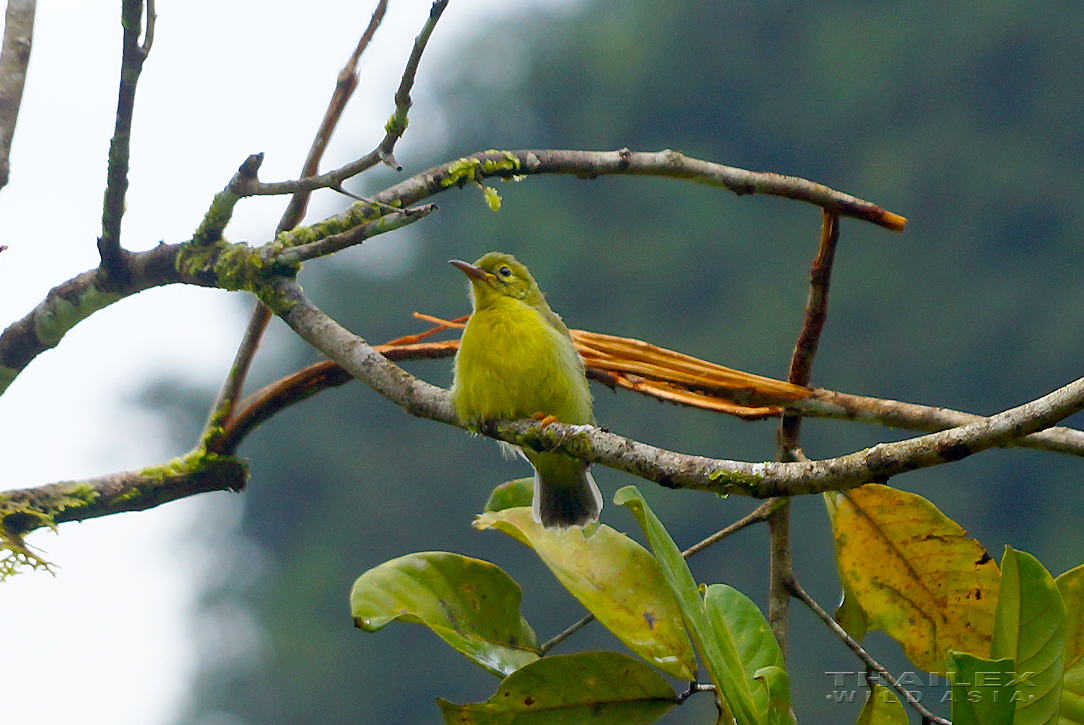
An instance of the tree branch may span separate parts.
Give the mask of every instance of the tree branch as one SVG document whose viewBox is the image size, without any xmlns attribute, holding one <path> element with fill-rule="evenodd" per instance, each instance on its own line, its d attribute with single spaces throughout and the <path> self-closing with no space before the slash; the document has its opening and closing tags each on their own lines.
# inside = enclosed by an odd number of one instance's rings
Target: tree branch
<svg viewBox="0 0 1084 725">
<path fill-rule="evenodd" d="M 153 2 L 149 2 L 144 41 L 140 44 L 140 37 L 143 32 L 143 0 L 124 0 L 122 6 L 122 24 L 123 28 L 122 59 L 114 135 L 110 143 L 102 219 L 102 234 L 97 241 L 101 260 L 100 284 L 105 288 L 127 284 L 127 256 L 120 243 L 121 223 L 124 211 L 128 177 L 132 120 L 137 82 L 152 41 L 156 17 L 154 11 Z"/>
<path fill-rule="evenodd" d="M 386 135 L 374 152 L 379 159 L 387 165 L 397 170 L 402 170 L 393 155 L 394 146 L 405 132 L 408 124 L 408 112 L 412 105 L 411 93 L 422 56 L 439 19 L 447 6 L 448 0 L 434 0 L 431 6 L 430 15 L 422 30 L 416 38 L 398 88 L 394 96 L 395 110 L 385 127 Z"/>
<path fill-rule="evenodd" d="M 8 0 L 2 45 L 0 49 L 0 189 L 7 185 L 10 177 L 10 153 L 25 84 L 27 69 L 31 53 L 36 6 L 36 0 Z"/>
<path fill-rule="evenodd" d="M 544 150 L 487 151 L 480 152 L 423 172 L 374 196 L 372 200 L 387 204 L 410 205 L 448 189 L 490 177 L 511 178 L 522 175 L 567 174 L 586 179 L 609 175 L 644 175 L 689 180 L 727 189 L 737 194 L 765 194 L 789 198 L 813 204 L 839 215 L 861 219 L 895 231 L 901 231 L 906 225 L 906 218 L 871 203 L 805 179 L 766 172 L 755 172 L 691 158 L 671 150 L 655 152 L 638 152 L 622 149 L 617 151 Z M 356 169 L 361 160 L 333 171 L 293 181 L 268 183 L 254 182 L 239 190 L 245 195 L 269 195 L 289 193 L 302 189 L 334 188 L 363 169 Z"/>
<path fill-rule="evenodd" d="M 4 391 L 23 369 L 39 354 L 56 346 L 67 332 L 79 322 L 120 299 L 150 288 L 185 281 L 195 284 L 207 285 L 207 280 L 185 279 L 176 268 L 176 260 L 182 245 L 160 245 L 151 250 L 131 255 L 128 265 L 129 275 L 124 284 L 112 286 L 109 290 L 101 288 L 97 268 L 85 272 L 51 289 L 44 300 L 23 318 L 13 323 L 0 334 L 0 394 Z"/>
<path fill-rule="evenodd" d="M 387 7 L 387 0 L 379 0 L 367 26 L 354 50 L 337 76 L 335 89 L 307 155 L 301 171 L 303 177 L 317 174 L 320 162 L 346 107 L 358 84 L 358 64 L 383 20 Z M 204 434 L 205 444 L 212 449 L 223 444 L 218 425 L 230 421 L 260 341 L 270 319 L 271 312 L 259 301 L 254 306 L 246 332 L 229 373 L 209 416 Z M 313 242 L 293 250 L 287 264 L 296 265 L 305 259 L 337 251 L 336 244 L 343 248 L 359 243 L 366 238 L 403 226 L 423 217 L 436 207 L 431 206 L 400 212 L 388 207 L 383 214 L 393 213 L 396 217 L 387 221 L 378 216 L 364 231 L 353 230 L 340 233 L 335 241 Z M 380 159 L 390 159 L 395 142 L 405 130 L 410 88 L 427 41 L 443 9 L 443 3 L 435 3 L 421 35 L 416 41 L 395 98 L 398 113 L 401 95 L 407 100 L 401 111 L 401 127 L 394 134 L 390 128 L 378 148 L 370 155 L 373 165 Z M 276 231 L 277 236 L 294 228 L 303 220 L 312 189 L 298 189 L 294 193 L 281 218 Z M 343 191 L 341 182 L 332 188 Z M 251 181 L 258 184 L 254 173 Z M 238 188 L 231 183 L 231 192 Z"/>
<path fill-rule="evenodd" d="M 818 252 L 811 266 L 809 292 L 802 326 L 792 354 L 788 375 L 788 383 L 806 387 L 811 380 L 813 363 L 826 320 L 832 269 L 839 236 L 839 217 L 834 213 L 824 209 Z M 770 568 L 768 601 L 769 623 L 785 658 L 787 653 L 788 615 L 791 585 L 795 579 L 792 565 L 790 531 L 790 516 L 791 508 L 789 499 L 779 499 L 780 504 L 768 519 L 770 536 Z M 778 459 L 782 462 L 807 461 L 800 444 L 802 417 L 791 410 L 784 410 L 778 431 Z"/>
<path fill-rule="evenodd" d="M 642 383 L 647 379 L 640 378 L 640 384 L 621 387 L 645 396 L 682 405 L 739 415 L 726 400 L 752 399 L 750 394 L 758 394 L 758 405 L 774 405 L 777 416 L 780 409 L 792 409 L 807 417 L 826 417 L 926 432 L 935 432 L 982 420 L 983 416 L 948 409 L 852 395 L 821 389 L 812 389 L 806 397 L 797 399 L 781 397 L 768 402 L 759 391 L 740 389 L 727 390 L 725 401 L 721 395 L 692 397 L 671 395 L 666 388 L 657 388 Z M 306 399 L 329 387 L 336 387 L 355 379 L 334 361 L 325 360 L 291 374 L 254 393 L 243 405 L 244 409 L 228 424 L 225 434 L 229 440 L 219 452 L 230 452 L 255 427 L 284 408 Z M 460 342 L 456 339 L 433 342 L 419 342 L 434 330 L 406 336 L 373 348 L 393 361 L 448 358 L 454 355 Z M 1005 446 L 1016 446 L 1084 457 L 1084 432 L 1067 427 L 1052 427 L 1009 442 Z M 605 336 L 573 328 L 571 332 L 586 363 L 588 377 L 610 387 L 620 383 L 614 368 L 630 366 L 611 358 L 593 358 L 592 351 L 580 346 L 583 340 Z M 744 372 L 749 378 L 760 378 Z"/>
<path fill-rule="evenodd" d="M 967 425 L 898 442 L 884 444 L 833 459 L 787 463 L 750 463 L 676 453 L 620 436 L 589 425 L 542 424 L 532 420 L 486 422 L 478 431 L 486 436 L 539 451 L 560 451 L 581 459 L 615 468 L 671 488 L 687 488 L 762 498 L 811 494 L 834 490 L 844 490 L 920 468 L 952 462 L 1043 429 L 1084 408 L 1084 377 L 1037 400 Z M 363 382 L 414 416 L 459 426 L 447 391 L 412 376 L 313 305 L 292 280 L 280 279 L 272 284 L 281 301 L 277 312 L 298 335 Z"/>
<path fill-rule="evenodd" d="M 23 539 L 27 533 L 43 527 L 53 528 L 60 523 L 83 520 L 123 512 L 145 510 L 168 502 L 211 491 L 241 491 L 247 481 L 247 467 L 239 459 L 196 451 L 184 457 L 164 465 L 143 470 L 117 473 L 87 480 L 60 482 L 27 489 L 18 489 L 0 492 L 0 551 L 7 550 L 9 555 L 0 558 L 0 580 L 13 573 L 18 564 L 42 565 L 46 564 L 28 550 Z"/>
<path fill-rule="evenodd" d="M 422 219 L 437 209 L 436 204 L 428 204 L 395 211 L 342 232 L 324 237 L 316 241 L 287 248 L 275 255 L 280 263 L 291 265 L 299 264 L 304 261 L 330 255 L 361 243 L 365 240 L 377 235 L 402 228 Z"/>
<path fill-rule="evenodd" d="M 953 725 L 950 721 L 935 715 L 927 709 L 904 687 L 851 636 L 795 581 L 791 583 L 791 590 L 794 596 L 800 600 L 840 638 L 866 665 L 876 671 L 888 685 L 897 691 L 907 703 L 921 715 L 924 723 L 935 723 L 939 725 Z"/>
<path fill-rule="evenodd" d="M 318 173 L 320 161 L 323 156 L 341 117 L 358 84 L 358 64 L 383 20 L 387 7 L 387 0 L 379 0 L 367 26 L 353 52 L 337 75 L 335 88 L 309 150 L 302 168 L 302 176 L 311 176 Z M 304 216 L 312 190 L 298 190 L 293 195 L 281 218 L 278 231 L 287 231 L 300 223 Z"/>
</svg>

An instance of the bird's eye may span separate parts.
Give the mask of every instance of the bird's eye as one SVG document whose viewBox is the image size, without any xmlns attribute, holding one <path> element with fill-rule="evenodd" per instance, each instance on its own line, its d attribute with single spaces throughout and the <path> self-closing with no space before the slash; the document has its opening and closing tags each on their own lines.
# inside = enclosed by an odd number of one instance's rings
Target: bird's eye
<svg viewBox="0 0 1084 725">
<path fill-rule="evenodd" d="M 512 270 L 507 266 L 503 266 L 499 268 L 498 273 L 502 277 L 506 278 L 512 276 Z"/>
</svg>

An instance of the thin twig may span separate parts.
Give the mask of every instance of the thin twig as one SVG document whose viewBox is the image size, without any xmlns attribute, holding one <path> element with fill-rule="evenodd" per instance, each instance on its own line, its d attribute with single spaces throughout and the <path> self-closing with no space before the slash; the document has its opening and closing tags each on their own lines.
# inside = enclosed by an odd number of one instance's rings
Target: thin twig
<svg viewBox="0 0 1084 725">
<path fill-rule="evenodd" d="M 155 8 L 155 0 L 146 0 L 146 13 L 147 17 L 143 41 L 140 46 L 141 51 L 144 57 L 148 55 L 153 44 L 157 16 Z"/>
<path fill-rule="evenodd" d="M 751 525 L 767 520 L 771 515 L 781 504 L 782 499 L 771 499 L 764 502 L 747 515 L 682 552 L 682 556 L 686 559 L 729 536 Z"/>
<path fill-rule="evenodd" d="M 818 252 L 811 266 L 809 291 L 802 326 L 793 351 L 788 373 L 788 382 L 806 388 L 811 380 L 813 363 L 826 320 L 832 269 L 839 236 L 839 216 L 834 212 L 823 210 Z M 768 620 L 782 652 L 786 657 L 788 636 L 788 616 L 790 595 L 788 584 L 794 580 L 791 551 L 790 526 L 791 505 L 786 498 L 769 517 L 769 569 Z M 789 410 L 783 413 L 778 431 L 778 460 L 782 462 L 807 461 L 800 444 L 801 416 Z"/>
<path fill-rule="evenodd" d="M 6 186 L 10 177 L 10 153 L 24 89 L 32 46 L 36 4 L 36 0 L 8 0 L 3 39 L 0 49 L 0 188 Z"/>
<path fill-rule="evenodd" d="M 144 40 L 141 45 L 140 37 L 144 32 L 143 12 L 144 0 L 122 0 L 122 59 L 114 133 L 110 143 L 102 218 L 102 234 L 97 241 L 101 262 L 101 284 L 106 287 L 125 284 L 129 273 L 127 256 L 120 243 L 121 223 L 124 212 L 128 178 L 132 122 L 137 82 L 151 45 L 156 17 L 151 6 L 146 21 Z"/>
<path fill-rule="evenodd" d="M 874 670 L 894 689 L 901 695 L 904 700 L 923 717 L 924 721 L 935 723 L 939 725 L 952 725 L 951 721 L 933 714 L 928 710 L 879 663 L 852 637 L 795 581 L 790 581 L 791 594 L 801 601 L 837 635 L 866 665 Z"/>
<path fill-rule="evenodd" d="M 544 655 L 557 645 L 564 641 L 596 619 L 593 614 L 587 614 L 581 619 L 552 638 L 539 646 L 539 653 Z"/>
<path fill-rule="evenodd" d="M 422 56 L 439 19 L 447 6 L 448 0 L 434 0 L 431 7 L 429 18 L 416 38 L 398 87 L 394 97 L 395 109 L 386 126 L 386 135 L 375 151 L 380 160 L 393 169 L 402 170 L 392 155 L 395 145 L 405 132 L 408 124 L 408 113 L 412 103 L 410 93 L 413 87 Z"/>
<path fill-rule="evenodd" d="M 402 228 L 426 217 L 437 208 L 435 204 L 427 204 L 388 214 L 344 232 L 326 237 L 316 242 L 288 248 L 278 254 L 277 258 L 280 262 L 291 265 L 323 256 L 327 256 L 359 244 L 373 236 Z"/>
<path fill-rule="evenodd" d="M 227 450 L 224 444 L 234 418 L 234 412 L 242 391 L 245 375 L 255 355 L 270 318 L 264 315 L 252 314 L 250 318 L 227 379 L 219 393 L 200 440 L 208 451 L 231 454 L 235 452 L 236 446 Z"/>
<path fill-rule="evenodd" d="M 222 425 L 229 422 L 243 389 L 261 340 L 271 319 L 271 313 L 258 299 L 254 305 L 246 331 L 227 376 L 205 426 L 205 443 L 211 451 L 224 444 Z M 358 83 L 357 68 L 361 58 L 383 20 L 387 6 L 387 0 L 379 0 L 367 26 L 353 52 L 337 75 L 336 85 L 320 125 L 311 144 L 301 171 L 302 176 L 315 175 L 335 129 Z M 303 219 L 312 190 L 298 190 L 293 194 L 282 215 L 276 229 L 276 235 L 296 227 Z M 229 188 L 232 194 L 242 186 L 242 180 L 235 177 Z"/>
<path fill-rule="evenodd" d="M 317 175 L 322 158 L 345 109 L 359 82 L 358 67 L 360 60 L 383 20 L 387 7 L 387 0 L 379 0 L 367 26 L 350 56 L 337 76 L 335 88 L 302 167 L 302 177 Z M 283 214 L 277 232 L 290 230 L 299 223 L 304 216 L 312 190 L 296 190 Z"/>
<path fill-rule="evenodd" d="M 826 320 L 832 269 L 839 233 L 839 216 L 825 210 L 822 215 L 822 226 L 818 253 L 811 267 L 809 292 L 803 324 L 793 352 L 788 374 L 788 382 L 805 387 L 810 384 L 813 363 Z M 785 412 L 780 425 L 780 447 L 785 460 L 801 447 L 799 443 L 801 416 Z"/>
</svg>

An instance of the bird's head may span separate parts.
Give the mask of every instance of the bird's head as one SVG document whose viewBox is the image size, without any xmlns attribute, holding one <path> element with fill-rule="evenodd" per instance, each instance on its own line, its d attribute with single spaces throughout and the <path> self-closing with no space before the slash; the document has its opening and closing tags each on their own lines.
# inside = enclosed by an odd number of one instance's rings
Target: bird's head
<svg viewBox="0 0 1084 725">
<path fill-rule="evenodd" d="M 536 283 L 526 266 L 516 260 L 512 255 L 498 252 L 490 252 L 472 264 L 457 260 L 449 261 L 467 275 L 470 281 L 475 308 L 483 307 L 501 297 L 511 297 L 534 307 L 545 306 L 544 298 Z"/>
</svg>

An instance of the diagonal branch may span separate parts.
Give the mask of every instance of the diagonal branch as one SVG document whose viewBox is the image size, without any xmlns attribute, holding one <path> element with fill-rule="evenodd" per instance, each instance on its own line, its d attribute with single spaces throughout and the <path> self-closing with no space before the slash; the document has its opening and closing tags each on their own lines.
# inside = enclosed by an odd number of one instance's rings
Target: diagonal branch
<svg viewBox="0 0 1084 725">
<path fill-rule="evenodd" d="M 345 109 L 359 82 L 358 67 L 361 58 L 382 22 L 387 8 L 387 0 L 379 0 L 373 12 L 369 22 L 358 43 L 336 78 L 336 85 L 323 118 L 314 138 L 302 167 L 302 176 L 310 176 L 318 173 L 320 162 Z M 298 190 L 293 195 L 281 218 L 278 231 L 286 231 L 300 223 L 305 214 L 311 190 Z"/>
<path fill-rule="evenodd" d="M 560 451 L 584 460 L 612 467 L 671 488 L 687 488 L 762 498 L 820 493 L 830 490 L 843 490 L 920 468 L 952 462 L 1046 428 L 1084 408 L 1084 377 L 1037 400 L 967 425 L 898 442 L 884 444 L 833 459 L 782 463 L 750 463 L 676 453 L 617 435 L 589 425 L 542 424 L 532 420 L 487 422 L 478 431 L 486 436 L 539 451 Z M 279 296 L 276 313 L 307 342 L 394 403 L 415 416 L 459 426 L 447 391 L 412 376 L 313 305 L 293 280 L 278 279 L 272 285 Z"/>
<path fill-rule="evenodd" d="M 630 439 L 590 426 L 542 425 L 537 421 L 496 421 L 484 424 L 478 432 L 493 438 L 542 451 L 559 450 L 582 459 L 613 467 L 672 488 L 690 488 L 762 498 L 810 494 L 845 489 L 919 468 L 955 461 L 991 447 L 1000 446 L 1045 428 L 1084 407 L 1084 378 L 1037 400 L 1002 413 L 941 432 L 875 447 L 829 460 L 782 463 L 749 463 L 682 454 Z M 347 331 L 313 305 L 290 278 L 272 278 L 262 295 L 300 336 L 351 373 L 415 416 L 459 426 L 447 391 L 417 379 L 391 362 L 388 357 Z M 133 283 L 151 287 L 166 278 L 192 284 L 210 284 L 201 274 L 180 275 L 177 259 L 186 245 L 161 245 L 153 250 L 133 255 Z M 131 490 L 108 505 L 83 502 L 84 509 L 96 516 L 134 509 L 133 499 L 145 507 L 184 496 L 185 477 L 167 495 L 150 492 L 142 499 L 138 489 L 162 473 L 162 468 L 131 477 Z M 78 304 L 88 305 L 87 296 L 95 299 L 93 270 L 67 283 L 75 289 L 71 303 L 64 301 L 64 290 L 54 290 L 58 307 L 70 315 Z M 8 522 L 14 532 L 26 530 L 28 511 L 39 511 L 42 520 L 31 528 L 67 519 L 43 503 L 41 509 L 22 507 L 20 517 Z M 27 489 L 19 496 L 53 496 L 52 489 Z M 199 452 L 200 460 L 207 461 L 229 458 L 212 452 Z M 16 326 L 34 328 L 34 314 Z M 424 354 L 431 345 L 423 345 L 407 352 Z M 442 355 L 452 346 L 438 343 Z"/>
<path fill-rule="evenodd" d="M 806 389 L 753 374 L 727 368 L 638 341 L 574 329 L 570 331 L 586 364 L 588 377 L 611 388 L 620 387 L 655 399 L 751 419 L 778 416 L 786 408 L 804 416 L 854 420 L 870 424 L 932 433 L 982 420 L 983 416 L 948 409 L 852 395 L 821 389 Z M 307 399 L 328 388 L 340 386 L 355 379 L 334 361 L 325 359 L 270 384 L 246 399 L 235 417 L 224 426 L 221 453 L 231 453 L 251 431 L 283 409 Z M 454 324 L 425 315 L 421 317 L 440 323 L 439 327 L 373 347 L 391 361 L 449 358 L 457 352 L 459 340 L 420 342 L 431 334 Z M 1008 445 L 1084 457 L 1084 432 L 1072 428 L 1052 427 L 1011 441 Z M 644 370 L 639 355 L 640 349 L 663 352 L 663 358 L 672 356 L 681 362 L 696 361 L 701 377 L 691 378 L 653 364 L 655 378 L 627 374 L 627 370 Z M 599 346 L 606 340 L 619 340 L 621 345 L 608 347 L 609 354 L 599 355 Z"/>
<path fill-rule="evenodd" d="M 397 170 L 402 170 L 392 155 L 395 145 L 405 132 L 408 124 L 408 112 L 412 105 L 410 93 L 413 87 L 420 62 L 429 40 L 448 3 L 448 0 L 434 0 L 431 7 L 429 18 L 416 38 L 398 88 L 394 96 L 395 109 L 385 128 L 386 134 L 374 153 L 383 163 Z"/>
<path fill-rule="evenodd" d="M 302 177 L 310 177 L 316 174 L 329 142 L 358 83 L 358 66 L 361 58 L 382 22 L 387 8 L 387 0 L 379 0 L 367 26 L 354 50 L 337 76 L 336 86 L 302 168 Z M 213 449 L 222 443 L 218 424 L 230 420 L 260 342 L 272 315 L 261 302 L 257 302 L 251 314 L 249 323 L 232 365 L 207 422 L 204 435 L 207 445 Z M 396 111 L 379 146 L 367 157 L 371 162 L 366 166 L 359 166 L 355 174 L 373 166 L 380 160 L 395 164 L 390 152 L 405 130 L 407 114 L 410 104 L 409 92 L 413 85 L 418 65 L 429 38 L 446 4 L 446 0 L 437 0 L 433 5 L 430 15 L 415 43 L 395 97 Z M 395 212 L 392 218 L 378 218 L 368 223 L 368 231 L 355 229 L 340 232 L 336 241 L 319 240 L 292 250 L 287 264 L 294 264 L 321 254 L 329 254 L 338 249 L 361 243 L 365 238 L 406 225 L 426 216 L 436 206 L 429 206 Z M 298 188 L 294 191 L 277 227 L 277 233 L 281 234 L 296 227 L 302 221 L 313 189 Z M 342 191 L 341 180 L 330 187 Z M 240 184 L 231 184 L 230 190 L 235 192 Z M 258 184 L 254 174 L 251 181 Z"/>
<path fill-rule="evenodd" d="M 937 725 L 952 725 L 951 722 L 932 713 L 885 668 L 864 649 L 859 642 L 849 635 L 795 580 L 790 585 L 792 594 L 801 601 L 819 618 L 869 667 L 876 671 L 887 684 L 898 692 L 902 699 L 923 716 L 923 723 L 933 723 Z"/>
<path fill-rule="evenodd" d="M 8 0 L 3 39 L 0 49 L 0 188 L 6 186 L 10 177 L 10 152 L 22 98 L 31 51 L 36 7 L 36 0 Z"/>
</svg>

